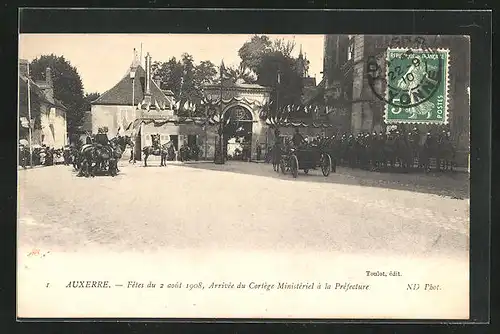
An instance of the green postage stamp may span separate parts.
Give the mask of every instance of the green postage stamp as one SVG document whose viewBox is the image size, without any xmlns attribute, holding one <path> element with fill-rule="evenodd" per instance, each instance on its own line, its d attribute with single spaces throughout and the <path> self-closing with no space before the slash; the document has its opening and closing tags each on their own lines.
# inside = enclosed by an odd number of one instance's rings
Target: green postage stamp
<svg viewBox="0 0 500 334">
<path fill-rule="evenodd" d="M 385 98 L 386 102 L 385 117 L 385 123 L 415 123 L 448 124 L 448 81 L 449 59 L 449 50 L 442 49 L 432 50 L 388 48 L 386 58 L 386 91 Z"/>
</svg>

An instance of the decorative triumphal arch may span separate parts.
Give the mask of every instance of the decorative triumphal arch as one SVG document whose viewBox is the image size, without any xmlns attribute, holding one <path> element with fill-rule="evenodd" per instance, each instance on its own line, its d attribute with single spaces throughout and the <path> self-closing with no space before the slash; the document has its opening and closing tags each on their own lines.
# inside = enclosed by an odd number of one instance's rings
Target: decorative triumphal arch
<svg viewBox="0 0 500 334">
<path fill-rule="evenodd" d="M 248 158 L 256 159 L 257 145 L 263 149 L 266 141 L 266 132 L 268 127 L 260 117 L 261 112 L 265 105 L 269 103 L 271 89 L 260 85 L 237 82 L 236 84 L 212 85 L 206 86 L 204 89 L 206 97 L 216 106 L 216 113 L 222 112 L 222 117 L 224 124 L 224 136 L 225 150 L 227 150 L 227 146 L 230 141 L 235 139 L 243 144 Z"/>
</svg>

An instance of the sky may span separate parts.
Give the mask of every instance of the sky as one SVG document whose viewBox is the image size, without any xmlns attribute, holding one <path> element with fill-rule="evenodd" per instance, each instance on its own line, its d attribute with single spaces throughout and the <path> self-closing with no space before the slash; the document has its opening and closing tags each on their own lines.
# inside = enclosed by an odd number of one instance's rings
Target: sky
<svg viewBox="0 0 500 334">
<path fill-rule="evenodd" d="M 83 83 L 85 93 L 95 92 L 102 93 L 111 88 L 124 76 L 133 60 L 133 51 L 135 47 L 139 54 L 142 42 L 142 65 L 147 51 L 151 56 L 153 61 L 165 61 L 175 56 L 178 60 L 183 52 L 193 55 L 196 64 L 203 60 L 210 60 L 219 67 L 222 58 L 226 66 L 237 66 L 240 61 L 238 50 L 253 35 L 227 34 L 222 35 L 210 34 L 197 35 L 179 34 L 21 34 L 19 40 L 19 58 L 31 61 L 41 55 L 54 54 L 58 56 L 62 56 L 77 68 Z M 324 35 L 268 35 L 271 39 L 282 38 L 295 41 L 296 45 L 292 55 L 297 56 L 301 47 L 310 62 L 309 74 L 319 82 L 322 77 Z"/>
</svg>

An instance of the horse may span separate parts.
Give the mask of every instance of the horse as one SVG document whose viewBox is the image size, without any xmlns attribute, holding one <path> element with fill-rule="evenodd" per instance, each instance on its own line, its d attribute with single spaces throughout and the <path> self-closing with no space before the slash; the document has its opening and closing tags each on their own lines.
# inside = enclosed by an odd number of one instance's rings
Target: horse
<svg viewBox="0 0 500 334">
<path fill-rule="evenodd" d="M 111 139 L 110 141 L 112 152 L 108 163 L 109 167 L 109 171 L 111 176 L 116 176 L 119 171 L 118 164 L 119 159 L 121 159 L 126 147 L 130 142 L 130 137 L 118 136 Z"/>
<path fill-rule="evenodd" d="M 160 162 L 160 166 L 166 166 L 166 162 L 168 157 L 175 156 L 175 148 L 172 141 L 170 141 L 160 146 L 145 146 L 142 150 L 143 155 L 144 153 L 144 166 L 147 167 L 147 158 L 151 155 L 160 156 L 161 160 Z"/>
<path fill-rule="evenodd" d="M 97 170 L 101 170 L 105 169 L 109 165 L 109 161 L 113 153 L 113 149 L 111 147 L 99 145 L 94 143 L 83 145 L 80 151 L 80 161 L 79 176 L 85 175 L 94 177 Z"/>
<path fill-rule="evenodd" d="M 80 153 L 81 147 L 76 147 L 72 146 L 71 148 L 70 146 L 70 157 L 71 163 L 76 171 L 78 171 L 80 170 L 82 157 Z"/>
<path fill-rule="evenodd" d="M 95 154 L 95 146 L 91 143 L 85 143 L 80 149 L 77 156 L 75 156 L 74 163 L 74 167 L 77 167 L 78 171 L 79 171 L 77 176 L 84 176 L 88 177 L 91 176 L 95 176 L 92 166 Z"/>
</svg>

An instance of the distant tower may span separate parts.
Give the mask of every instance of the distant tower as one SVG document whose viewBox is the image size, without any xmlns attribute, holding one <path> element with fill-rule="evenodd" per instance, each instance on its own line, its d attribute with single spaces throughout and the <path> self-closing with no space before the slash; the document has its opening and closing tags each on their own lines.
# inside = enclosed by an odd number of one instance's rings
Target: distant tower
<svg viewBox="0 0 500 334">
<path fill-rule="evenodd" d="M 307 75 L 307 68 L 306 59 L 304 59 L 302 51 L 302 45 L 300 45 L 300 50 L 299 55 L 297 61 L 297 71 L 298 75 L 302 78 L 305 78 Z"/>
</svg>

